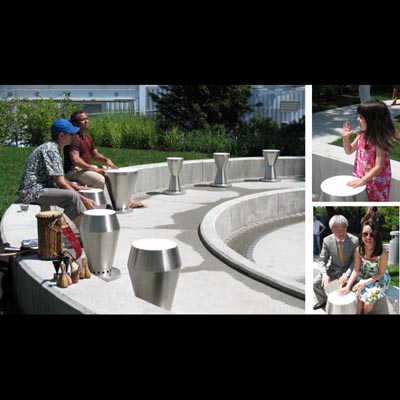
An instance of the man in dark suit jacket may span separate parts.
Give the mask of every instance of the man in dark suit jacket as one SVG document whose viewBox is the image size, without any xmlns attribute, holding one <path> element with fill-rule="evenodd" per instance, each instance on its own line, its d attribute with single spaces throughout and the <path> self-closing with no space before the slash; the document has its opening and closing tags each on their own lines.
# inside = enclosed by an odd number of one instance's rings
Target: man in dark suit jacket
<svg viewBox="0 0 400 400">
<path fill-rule="evenodd" d="M 335 215 L 330 219 L 329 224 L 332 234 L 324 238 L 319 260 L 320 275 L 315 278 L 313 286 L 317 302 L 314 306 L 314 310 L 325 307 L 327 299 L 327 295 L 325 291 L 326 286 L 334 280 L 338 280 L 339 287 L 345 284 L 350 275 L 353 268 L 354 258 L 354 251 L 358 244 L 358 237 L 347 233 L 348 221 L 343 215 Z M 342 250 L 339 249 L 341 245 Z"/>
</svg>

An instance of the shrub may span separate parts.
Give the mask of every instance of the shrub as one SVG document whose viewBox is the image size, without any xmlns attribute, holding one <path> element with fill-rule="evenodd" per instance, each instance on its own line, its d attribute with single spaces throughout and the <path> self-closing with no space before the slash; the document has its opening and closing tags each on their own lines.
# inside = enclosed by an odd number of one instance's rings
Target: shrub
<svg viewBox="0 0 400 400">
<path fill-rule="evenodd" d="M 116 113 L 106 114 L 91 117 L 90 133 L 93 137 L 97 146 L 115 147 L 122 148 L 155 149 L 157 145 L 157 140 L 155 120 L 154 116 L 143 116 L 130 113 L 124 114 Z"/>
<path fill-rule="evenodd" d="M 185 137 L 184 142 L 184 151 L 193 151 L 211 154 L 215 152 L 228 152 L 232 153 L 233 148 L 232 143 L 232 137 L 226 133 L 224 126 L 218 126 L 214 129 L 198 130 L 188 133 Z"/>
<path fill-rule="evenodd" d="M 4 102 L 0 102 L 0 147 L 2 146 L 5 139 L 10 139 L 11 137 L 15 138 L 16 128 L 15 126 L 16 122 L 15 114 L 13 111 L 13 104 Z"/>
<path fill-rule="evenodd" d="M 256 116 L 250 120 L 242 124 L 237 134 L 237 145 L 239 156 L 262 156 L 262 149 L 279 149 L 282 156 L 300 156 L 305 154 L 305 119 L 304 115 L 299 121 L 294 121 L 289 124 L 283 123 L 280 127 L 268 117 Z"/>
<path fill-rule="evenodd" d="M 164 132 L 159 132 L 158 139 L 158 146 L 159 150 L 170 151 L 179 151 L 183 149 L 185 141 L 185 134 L 176 127 L 173 128 Z"/>
<path fill-rule="evenodd" d="M 269 148 L 277 148 L 278 144 L 278 125 L 268 117 L 256 116 L 249 120 L 250 121 L 243 122 L 237 133 L 237 145 L 241 156 L 258 156 L 262 155 L 262 150 Z"/>
<path fill-rule="evenodd" d="M 239 124 L 242 117 L 252 110 L 252 106 L 248 104 L 248 100 L 251 95 L 251 90 L 250 85 L 166 85 L 160 87 L 164 92 L 157 94 L 150 94 L 151 98 L 157 105 L 157 111 L 158 125 L 161 130 L 168 130 L 176 126 L 182 131 L 187 132 L 198 130 L 214 129 L 217 125 L 223 125 L 228 132 L 232 132 Z"/>
<path fill-rule="evenodd" d="M 73 104 L 69 97 L 69 93 L 63 92 L 63 100 L 44 99 L 38 94 L 38 98 L 34 100 L 20 99 L 13 100 L 7 103 L 1 103 L 0 112 L 0 139 L 4 138 L 21 140 L 28 144 L 36 146 L 41 144 L 50 138 L 50 128 L 53 121 L 59 118 L 68 118 L 73 109 Z"/>
<path fill-rule="evenodd" d="M 289 124 L 283 123 L 279 130 L 277 140 L 278 138 L 278 147 L 281 151 L 280 154 L 286 156 L 305 156 L 305 118 L 304 116 L 298 121 L 293 121 Z"/>
<path fill-rule="evenodd" d="M 58 104 L 52 99 L 44 100 L 46 99 L 40 99 L 32 101 L 28 101 L 25 99 L 18 102 L 17 105 L 16 115 L 18 128 L 23 134 L 23 140 L 31 145 L 37 146 L 50 139 L 51 134 L 50 129 L 52 122 L 60 117 Z"/>
</svg>

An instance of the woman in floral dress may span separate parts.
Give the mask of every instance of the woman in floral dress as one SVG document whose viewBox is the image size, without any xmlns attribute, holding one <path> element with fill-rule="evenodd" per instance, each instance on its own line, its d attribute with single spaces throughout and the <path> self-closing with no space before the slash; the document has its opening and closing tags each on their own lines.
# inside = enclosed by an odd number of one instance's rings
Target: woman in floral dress
<svg viewBox="0 0 400 400">
<path fill-rule="evenodd" d="M 357 151 L 355 159 L 353 175 L 358 178 L 348 182 L 347 185 L 355 188 L 366 184 L 366 190 L 369 201 L 389 201 L 390 188 L 391 184 L 391 170 L 389 152 L 394 140 L 399 141 L 399 135 L 396 131 L 388 108 L 384 102 L 372 100 L 360 103 L 357 109 L 359 123 L 361 132 L 357 136 L 350 144 L 350 136 L 352 132 L 349 120 L 344 123 L 342 133 L 344 150 L 347 155 Z"/>
<path fill-rule="evenodd" d="M 362 226 L 362 232 L 359 241 L 359 245 L 355 250 L 353 271 L 345 287 L 339 290 L 339 293 L 345 294 L 351 290 L 355 292 L 357 297 L 357 314 L 369 314 L 372 310 L 377 300 L 386 296 L 388 291 L 390 280 L 390 276 L 386 268 L 388 260 L 388 253 L 383 247 L 380 233 L 376 224 L 371 220 L 367 220 Z"/>
</svg>

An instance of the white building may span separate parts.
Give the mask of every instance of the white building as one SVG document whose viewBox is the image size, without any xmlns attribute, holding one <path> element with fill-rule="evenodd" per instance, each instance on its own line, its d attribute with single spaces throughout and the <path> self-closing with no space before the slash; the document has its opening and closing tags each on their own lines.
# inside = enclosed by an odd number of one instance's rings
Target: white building
<svg viewBox="0 0 400 400">
<path fill-rule="evenodd" d="M 71 100 L 78 103 L 90 114 L 113 112 L 135 112 L 144 114 L 155 111 L 155 106 L 149 95 L 158 91 L 160 86 L 154 85 L 0 85 L 0 100 L 10 100 L 14 98 L 26 98 L 32 100 L 39 97 L 46 98 L 63 99 L 65 92 L 69 93 Z M 261 101 L 262 106 L 255 109 L 256 110 L 245 118 L 249 119 L 254 115 L 261 115 L 269 117 L 278 123 L 300 119 L 305 113 L 305 87 L 296 85 L 252 85 L 253 94 L 249 100 L 250 105 Z"/>
</svg>

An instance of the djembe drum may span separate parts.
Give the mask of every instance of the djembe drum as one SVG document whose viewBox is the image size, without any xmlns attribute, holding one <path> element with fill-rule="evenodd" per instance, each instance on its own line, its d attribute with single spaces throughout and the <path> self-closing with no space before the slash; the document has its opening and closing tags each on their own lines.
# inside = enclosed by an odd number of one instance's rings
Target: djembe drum
<svg viewBox="0 0 400 400">
<path fill-rule="evenodd" d="M 38 258 L 45 260 L 54 260 L 63 255 L 64 249 L 62 234 L 63 231 L 62 226 L 63 220 L 61 211 L 45 211 L 37 214 L 36 216 L 38 224 Z"/>
</svg>

